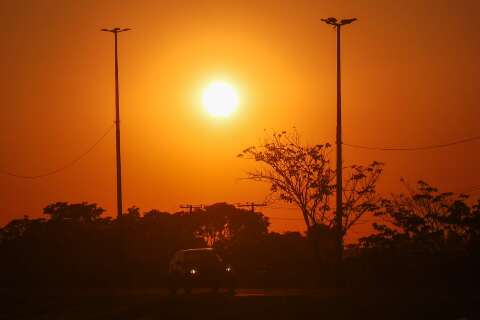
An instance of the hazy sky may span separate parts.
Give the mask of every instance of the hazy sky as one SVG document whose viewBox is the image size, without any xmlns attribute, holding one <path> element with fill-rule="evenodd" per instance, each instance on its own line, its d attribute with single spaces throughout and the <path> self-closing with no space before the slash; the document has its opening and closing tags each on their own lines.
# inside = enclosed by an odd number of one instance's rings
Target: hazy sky
<svg viewBox="0 0 480 320">
<path fill-rule="evenodd" d="M 268 186 L 239 180 L 255 164 L 235 157 L 242 150 L 264 137 L 264 129 L 284 130 L 295 126 L 308 143 L 335 142 L 335 32 L 319 20 L 325 17 L 357 17 L 359 21 L 343 29 L 344 142 L 376 146 L 418 146 L 443 143 L 479 134 L 480 109 L 477 102 L 480 47 L 479 1 L 244 1 L 93 1 L 5 0 L 0 2 L 0 89 L 0 169 L 26 175 L 40 174 L 61 166 L 88 149 L 114 121 L 113 35 L 98 31 L 106 27 L 130 27 L 134 30 L 120 35 L 120 73 L 123 160 L 124 168 L 124 206 L 176 211 L 182 203 L 207 204 L 222 201 L 233 202 L 262 201 L 268 193 Z M 0 226 L 24 213 L 37 218 L 45 205 L 55 201 L 96 202 L 115 215 L 115 159 L 114 136 L 112 131 L 88 156 L 69 169 L 44 179 L 26 180 L 0 175 Z M 466 191 L 480 185 L 480 159 L 479 142 L 432 151 L 408 152 L 382 152 L 345 148 L 345 164 L 384 161 L 386 165 L 379 189 L 385 193 L 402 189 L 401 176 L 413 184 L 418 178 L 452 191 Z M 201 91 L 214 80 L 227 81 L 237 88 L 240 100 L 237 112 L 229 119 L 217 119 L 205 114 L 201 104 Z M 303 221 L 271 219 L 273 230 L 304 230 Z M 264 209 L 266 216 L 281 218 L 301 218 L 296 210 Z"/>
</svg>

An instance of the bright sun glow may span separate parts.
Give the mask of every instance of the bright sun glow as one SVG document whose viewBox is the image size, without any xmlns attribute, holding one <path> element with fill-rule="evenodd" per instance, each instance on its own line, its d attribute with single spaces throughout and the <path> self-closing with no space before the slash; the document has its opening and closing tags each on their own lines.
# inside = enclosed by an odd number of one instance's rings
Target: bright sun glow
<svg viewBox="0 0 480 320">
<path fill-rule="evenodd" d="M 203 93 L 203 105 L 206 111 L 211 115 L 217 117 L 227 117 L 231 115 L 236 109 L 238 104 L 238 100 L 237 95 L 233 87 L 227 83 L 221 82 L 214 82 L 205 89 Z"/>
</svg>

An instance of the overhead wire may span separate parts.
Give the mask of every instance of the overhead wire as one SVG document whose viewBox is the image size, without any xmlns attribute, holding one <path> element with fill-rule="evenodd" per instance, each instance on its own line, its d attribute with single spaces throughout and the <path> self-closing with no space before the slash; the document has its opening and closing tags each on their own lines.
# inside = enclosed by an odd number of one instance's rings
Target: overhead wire
<svg viewBox="0 0 480 320">
<path fill-rule="evenodd" d="M 461 192 L 461 193 L 466 194 L 467 194 L 480 191 L 480 186 L 476 186 L 472 187 Z"/>
<path fill-rule="evenodd" d="M 471 142 L 476 140 L 480 140 L 480 135 L 468 138 L 462 139 L 447 143 L 430 145 L 414 147 L 377 147 L 361 145 L 346 143 L 341 144 L 349 147 L 362 149 L 384 151 L 416 151 L 436 149 L 443 148 L 460 144 Z M 277 220 L 291 220 L 295 221 L 300 220 L 304 220 L 299 218 L 287 218 L 275 217 L 269 216 L 270 219 Z M 476 187 L 469 188 L 468 191 L 464 191 L 463 193 L 470 193 L 480 191 L 480 186 L 474 186 Z M 285 207 L 270 207 L 270 209 L 292 210 L 297 208 Z M 368 223 L 372 221 L 369 220 L 361 223 Z"/>
<path fill-rule="evenodd" d="M 480 140 L 480 135 L 470 137 L 458 140 L 447 143 L 421 146 L 413 147 L 378 147 L 362 145 L 346 143 L 342 143 L 342 145 L 353 148 L 370 150 L 385 151 L 419 151 L 437 149 L 448 147 Z M 463 193 L 470 193 L 480 191 L 480 186 L 477 186 L 470 188 L 466 191 L 461 192 Z"/>
<path fill-rule="evenodd" d="M 447 143 L 430 145 L 411 147 L 379 147 L 363 145 L 354 144 L 346 143 L 342 143 L 343 145 L 354 148 L 371 150 L 384 151 L 416 151 L 436 149 L 443 148 L 460 144 L 468 143 L 476 140 L 480 140 L 480 135 L 471 137 L 462 139 Z"/>
<path fill-rule="evenodd" d="M 61 166 L 55 169 L 41 174 L 33 175 L 24 175 L 11 172 L 6 170 L 0 169 L 0 173 L 13 177 L 17 178 L 26 179 L 34 179 L 41 178 L 53 175 L 71 167 L 86 156 L 92 151 L 93 151 L 98 144 L 108 135 L 113 128 L 114 128 L 115 124 L 111 124 L 108 128 L 93 145 L 91 145 L 88 149 L 72 160 Z"/>
<path fill-rule="evenodd" d="M 277 220 L 294 221 L 304 221 L 304 219 L 298 218 L 287 218 L 279 217 L 269 216 L 265 216 L 268 218 L 273 220 Z"/>
</svg>

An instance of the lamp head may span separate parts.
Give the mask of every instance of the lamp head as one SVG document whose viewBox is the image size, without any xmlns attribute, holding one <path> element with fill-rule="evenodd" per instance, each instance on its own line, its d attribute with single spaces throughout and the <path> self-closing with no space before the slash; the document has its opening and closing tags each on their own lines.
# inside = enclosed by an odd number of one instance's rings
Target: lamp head
<svg viewBox="0 0 480 320">
<path fill-rule="evenodd" d="M 341 25 L 350 24 L 357 20 L 357 18 L 352 18 L 350 19 L 342 19 L 340 22 Z"/>
<path fill-rule="evenodd" d="M 330 18 L 322 19 L 321 20 L 328 24 L 333 25 L 337 25 L 337 19 L 333 17 L 328 17 Z"/>
<path fill-rule="evenodd" d="M 330 18 L 322 19 L 320 20 L 326 23 L 335 27 L 335 28 L 339 27 L 343 25 L 350 24 L 357 20 L 357 18 L 345 19 L 343 19 L 339 21 L 336 18 L 332 17 L 328 17 Z"/>
<path fill-rule="evenodd" d="M 124 29 L 117 27 L 110 29 L 101 29 L 101 31 L 109 32 L 113 33 L 117 33 L 129 31 L 132 29 L 130 28 L 122 28 Z"/>
</svg>

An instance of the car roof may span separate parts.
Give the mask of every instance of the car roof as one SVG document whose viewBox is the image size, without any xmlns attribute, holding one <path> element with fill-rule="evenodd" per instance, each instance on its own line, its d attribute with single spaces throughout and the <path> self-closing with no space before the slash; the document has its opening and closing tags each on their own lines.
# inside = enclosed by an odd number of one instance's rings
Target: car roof
<svg viewBox="0 0 480 320">
<path fill-rule="evenodd" d="M 215 249 L 211 248 L 195 248 L 193 249 L 189 249 L 179 250 L 182 252 L 186 253 L 191 252 L 212 251 Z"/>
</svg>

